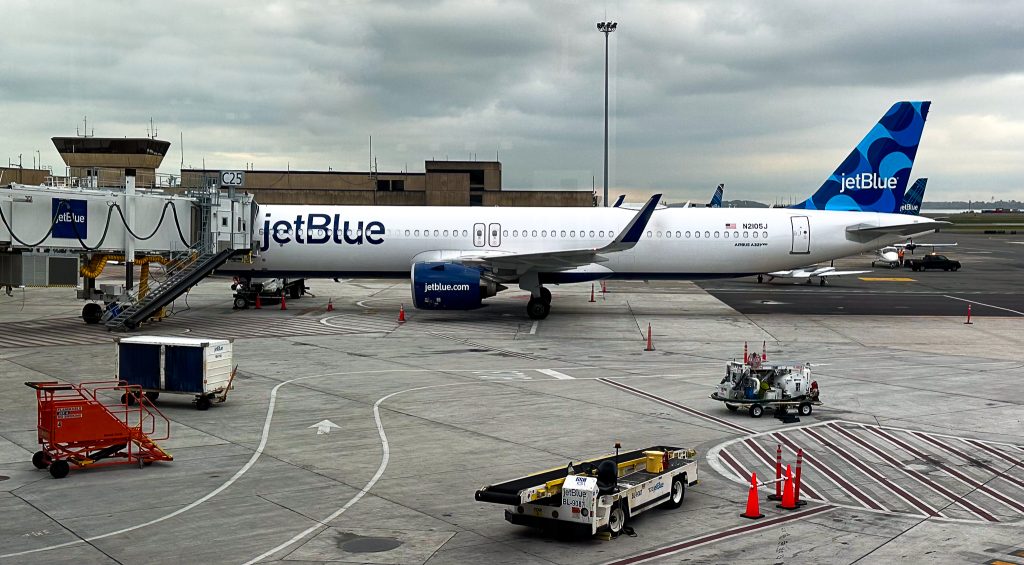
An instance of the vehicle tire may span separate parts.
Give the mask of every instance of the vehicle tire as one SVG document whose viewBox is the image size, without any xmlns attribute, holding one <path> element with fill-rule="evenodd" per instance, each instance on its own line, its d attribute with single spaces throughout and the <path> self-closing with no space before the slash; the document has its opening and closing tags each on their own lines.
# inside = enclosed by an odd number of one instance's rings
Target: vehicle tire
<svg viewBox="0 0 1024 565">
<path fill-rule="evenodd" d="M 239 296 L 234 298 L 234 309 L 248 309 L 248 301 L 243 297 Z"/>
<path fill-rule="evenodd" d="M 919 271 L 919 267 L 917 266 L 912 266 L 912 271 L 917 272 Z"/>
<path fill-rule="evenodd" d="M 626 514 L 623 508 L 623 504 L 621 501 L 610 508 L 609 521 L 607 527 L 612 536 L 618 536 L 622 531 L 626 524 L 627 518 Z"/>
<path fill-rule="evenodd" d="M 204 396 L 200 396 L 196 398 L 195 405 L 197 410 L 204 411 L 209 409 L 212 405 L 211 401 L 208 397 Z"/>
<path fill-rule="evenodd" d="M 950 269 L 948 267 L 944 267 L 943 270 L 945 272 L 949 272 Z"/>
<path fill-rule="evenodd" d="M 540 290 L 540 298 L 545 304 L 550 305 L 552 301 L 552 296 L 551 292 L 547 288 L 541 287 Z"/>
<path fill-rule="evenodd" d="M 51 460 L 50 456 L 46 452 L 42 451 L 37 451 L 32 458 L 32 463 L 36 469 L 45 469 L 50 466 Z"/>
<path fill-rule="evenodd" d="M 159 397 L 159 392 L 153 391 L 147 391 L 146 393 L 145 391 L 145 395 L 149 400 L 151 402 L 155 402 Z"/>
<path fill-rule="evenodd" d="M 531 298 L 527 306 L 527 312 L 530 319 L 539 320 L 545 319 L 549 313 L 550 309 L 550 305 L 545 303 L 541 300 Z"/>
<path fill-rule="evenodd" d="M 86 324 L 92 325 L 100 322 L 103 314 L 103 309 L 99 304 L 93 303 L 88 303 L 83 306 L 82 317 Z"/>
<path fill-rule="evenodd" d="M 813 411 L 813 406 L 809 403 L 801 403 L 799 406 L 799 412 L 801 416 L 807 416 L 811 415 Z"/>
<path fill-rule="evenodd" d="M 49 471 L 52 477 L 56 479 L 60 479 L 66 477 L 70 470 L 70 466 L 68 462 L 64 460 L 54 460 L 49 467 Z"/>
<path fill-rule="evenodd" d="M 131 393 L 124 393 L 121 397 L 121 403 L 127 406 L 132 406 L 136 403 L 137 399 L 135 395 Z"/>
<path fill-rule="evenodd" d="M 302 292 L 302 285 L 305 283 L 298 283 L 291 286 L 289 290 L 289 298 L 294 299 L 300 299 Z"/>
<path fill-rule="evenodd" d="M 955 272 L 959 270 L 960 268 L 960 266 L 956 266 L 951 269 Z"/>
<path fill-rule="evenodd" d="M 749 411 L 750 416 L 754 418 L 760 418 L 763 414 L 764 410 L 762 406 L 754 404 L 750 406 Z"/>
<path fill-rule="evenodd" d="M 678 508 L 682 505 L 685 495 L 686 483 L 682 475 L 677 475 L 673 480 L 670 498 L 661 505 L 665 508 Z"/>
<path fill-rule="evenodd" d="M 726 404 L 727 409 L 731 412 L 735 412 L 740 408 L 736 405 L 730 404 Z"/>
<path fill-rule="evenodd" d="M 825 286 L 826 284 L 826 280 L 825 278 L 821 278 L 819 282 L 820 287 L 821 286 Z"/>
</svg>

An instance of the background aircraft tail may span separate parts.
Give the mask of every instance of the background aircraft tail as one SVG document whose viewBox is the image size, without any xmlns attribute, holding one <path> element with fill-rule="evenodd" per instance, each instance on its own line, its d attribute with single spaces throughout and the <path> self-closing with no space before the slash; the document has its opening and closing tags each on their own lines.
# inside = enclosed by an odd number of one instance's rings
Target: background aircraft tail
<svg viewBox="0 0 1024 565">
<path fill-rule="evenodd" d="M 789 208 L 803 209 L 868 211 L 887 213 L 899 213 L 930 105 L 928 101 L 901 101 L 893 105 L 818 190 L 808 199 Z"/>
<path fill-rule="evenodd" d="M 921 209 L 928 178 L 919 178 L 905 193 L 902 205 L 900 208 L 900 213 L 910 215 L 919 215 Z"/>
<path fill-rule="evenodd" d="M 724 183 L 718 185 L 714 194 L 712 198 L 707 207 L 712 208 L 721 208 L 723 199 L 724 189 Z"/>
</svg>

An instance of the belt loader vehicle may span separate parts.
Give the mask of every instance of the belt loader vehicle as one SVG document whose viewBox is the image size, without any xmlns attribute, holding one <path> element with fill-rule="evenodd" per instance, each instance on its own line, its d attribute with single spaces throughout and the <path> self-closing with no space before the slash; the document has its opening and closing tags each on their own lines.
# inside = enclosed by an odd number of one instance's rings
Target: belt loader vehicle
<svg viewBox="0 0 1024 565">
<path fill-rule="evenodd" d="M 653 446 L 644 449 L 591 459 L 485 487 L 476 492 L 475 500 L 507 505 L 504 518 L 512 524 L 543 528 L 561 528 L 589 535 L 605 530 L 616 536 L 622 532 L 626 522 L 641 513 L 655 507 L 677 508 L 682 504 L 687 487 L 698 483 L 696 455 L 695 450 L 664 446 Z"/>
</svg>

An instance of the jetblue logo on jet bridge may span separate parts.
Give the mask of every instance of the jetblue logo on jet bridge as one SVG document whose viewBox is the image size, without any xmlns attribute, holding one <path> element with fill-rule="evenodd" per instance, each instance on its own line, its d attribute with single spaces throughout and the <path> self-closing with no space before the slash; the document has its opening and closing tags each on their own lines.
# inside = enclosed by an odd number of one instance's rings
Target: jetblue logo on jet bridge
<svg viewBox="0 0 1024 565">
<path fill-rule="evenodd" d="M 372 245 L 378 245 L 384 242 L 385 226 L 380 221 L 370 221 L 364 225 L 363 221 L 354 222 L 341 219 L 340 214 L 331 215 L 318 213 L 296 216 L 294 220 L 278 220 L 271 225 L 270 214 L 268 213 L 263 225 L 263 235 L 261 250 L 268 250 L 271 240 L 283 246 L 293 241 L 298 244 L 324 244 L 331 243 L 338 244 L 361 245 L 365 242 Z"/>
<path fill-rule="evenodd" d="M 894 177 L 883 178 L 875 173 L 865 172 L 849 177 L 842 175 L 840 181 L 840 193 L 850 190 L 888 189 L 895 190 L 898 180 Z"/>
<path fill-rule="evenodd" d="M 51 217 L 55 218 L 52 232 L 52 236 L 56 238 L 85 239 L 87 235 L 87 200 L 68 199 L 64 200 L 55 198 L 51 200 Z"/>
</svg>

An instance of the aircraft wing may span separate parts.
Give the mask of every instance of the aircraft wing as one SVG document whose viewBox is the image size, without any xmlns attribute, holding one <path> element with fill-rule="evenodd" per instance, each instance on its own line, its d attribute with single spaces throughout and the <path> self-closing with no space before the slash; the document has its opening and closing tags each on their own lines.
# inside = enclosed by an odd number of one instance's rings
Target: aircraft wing
<svg viewBox="0 0 1024 565">
<path fill-rule="evenodd" d="M 867 236 L 867 239 L 871 239 L 886 235 L 910 235 L 922 233 L 933 232 L 938 227 L 944 225 L 950 225 L 950 222 L 928 222 L 926 223 L 914 222 L 909 223 L 883 226 L 875 226 L 868 224 L 859 224 L 847 227 L 846 231 L 849 235 L 856 236 Z"/>
<path fill-rule="evenodd" d="M 843 276 L 852 275 L 863 274 L 873 272 L 869 270 L 843 271 L 834 271 L 836 270 L 822 273 L 816 276 L 823 277 Z"/>
<path fill-rule="evenodd" d="M 915 247 L 913 248 L 922 247 L 953 247 L 958 246 L 958 243 L 898 243 L 891 246 L 893 247 L 900 248 Z"/>
<path fill-rule="evenodd" d="M 601 255 L 630 249 L 636 245 L 646 228 L 651 216 L 657 207 L 662 195 L 657 193 L 640 209 L 629 223 L 611 243 L 599 248 L 587 248 L 512 254 L 498 251 L 475 254 L 462 254 L 455 260 L 461 263 L 481 266 L 491 270 L 503 271 L 514 270 L 520 274 L 530 271 L 556 271 L 567 270 L 597 262 L 603 262 L 608 260 Z"/>
</svg>

